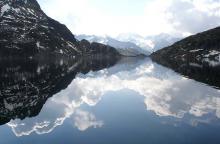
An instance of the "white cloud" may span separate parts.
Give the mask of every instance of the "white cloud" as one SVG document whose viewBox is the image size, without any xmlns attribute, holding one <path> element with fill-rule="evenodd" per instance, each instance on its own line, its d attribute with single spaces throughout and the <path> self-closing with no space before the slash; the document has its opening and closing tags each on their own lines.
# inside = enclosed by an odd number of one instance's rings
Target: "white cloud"
<svg viewBox="0 0 220 144">
<path fill-rule="evenodd" d="M 183 0 L 181 1 L 173 0 L 172 4 L 169 6 L 168 11 L 169 12 L 171 16 L 169 20 L 173 27 L 177 32 L 184 33 L 192 33 L 192 34 L 206 30 L 210 29 L 211 28 L 216 27 L 220 25 L 220 1 L 208 0 Z"/>
<path fill-rule="evenodd" d="M 152 35 L 163 33 L 178 34 L 192 34 L 212 28 L 218 26 L 220 23 L 220 0 L 163 0 L 146 1 L 146 5 L 144 13 L 139 15 L 128 15 L 124 16 L 120 15 L 117 15 L 113 12 L 106 13 L 100 8 L 93 5 L 91 0 L 48 0 L 38 0 L 46 13 L 50 16 L 66 24 L 71 30 L 75 34 L 85 34 L 106 35 L 116 36 L 121 33 L 135 33 L 139 34 L 143 36 Z"/>
<path fill-rule="evenodd" d="M 146 19 L 150 22 L 145 26 L 148 26 L 159 33 L 164 32 L 174 34 L 179 34 L 186 35 L 193 34 L 206 30 L 216 27 L 220 25 L 220 1 L 218 0 L 165 0 L 167 1 L 161 0 L 154 0 L 156 1 L 149 2 L 146 8 Z"/>
</svg>

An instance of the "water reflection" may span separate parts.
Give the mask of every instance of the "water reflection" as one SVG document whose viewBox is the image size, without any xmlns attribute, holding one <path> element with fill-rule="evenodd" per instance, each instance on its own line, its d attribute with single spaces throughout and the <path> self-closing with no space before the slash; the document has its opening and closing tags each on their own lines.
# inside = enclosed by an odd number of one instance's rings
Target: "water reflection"
<svg viewBox="0 0 220 144">
<path fill-rule="evenodd" d="M 6 71 L 1 71 L 1 78 L 8 79 L 1 82 L 1 121 L 11 128 L 14 134 L 18 137 L 24 136 L 48 134 L 67 124 L 68 121 L 73 126 L 68 129 L 76 129 L 82 132 L 93 128 L 98 129 L 104 129 L 107 135 L 112 130 L 105 128 L 109 126 L 109 121 L 119 118 L 112 115 L 121 111 L 116 105 L 117 110 L 113 110 L 110 106 L 108 112 L 105 116 L 99 113 L 100 109 L 106 109 L 106 105 L 112 101 L 110 100 L 120 101 L 120 105 L 124 105 L 126 114 L 132 113 L 132 115 L 138 115 L 135 117 L 131 116 L 126 118 L 134 121 L 138 117 L 142 117 L 151 111 L 157 117 L 156 120 L 165 125 L 171 125 L 175 126 L 185 124 L 196 128 L 199 124 L 215 125 L 219 125 L 220 117 L 220 91 L 207 85 L 182 77 L 171 70 L 154 63 L 149 58 L 126 58 L 118 61 L 100 60 L 103 62 L 88 60 L 80 60 L 68 61 L 64 60 L 47 64 L 38 62 L 35 64 L 31 63 L 29 66 L 26 62 L 23 67 L 19 62 L 16 66 L 11 66 L 11 63 L 4 65 Z M 121 98 L 120 95 L 127 95 L 123 92 L 132 93 L 133 98 L 128 102 L 129 98 L 125 97 Z M 140 124 L 143 127 L 150 122 L 149 117 Z M 143 103 L 143 110 L 132 111 L 135 107 L 139 107 Z M 110 94 L 112 95 L 107 104 L 104 99 Z M 133 105 L 137 98 L 141 103 Z M 145 129 L 138 128 L 139 131 L 144 131 Z M 98 110 L 91 110 L 95 108 Z"/>
<path fill-rule="evenodd" d="M 91 127 L 96 128 L 100 128 L 106 123 L 102 120 L 97 118 L 92 112 L 86 111 L 81 109 L 81 106 L 85 104 L 91 107 L 95 107 L 102 99 L 105 94 L 109 92 L 115 92 L 123 90 L 130 90 L 136 92 L 144 98 L 144 103 L 147 111 L 151 111 L 160 117 L 172 117 L 188 123 L 194 126 L 198 125 L 198 123 L 209 123 L 220 118 L 220 91 L 201 83 L 183 77 L 168 69 L 158 65 L 147 59 L 143 60 L 139 59 L 126 60 L 122 59 L 117 65 L 98 71 L 91 71 L 86 74 L 78 74 L 74 80 L 69 85 L 70 79 L 67 83 L 68 87 L 62 90 L 56 94 L 51 98 L 47 102 L 38 116 L 21 120 L 16 119 L 8 123 L 8 124 L 12 129 L 16 136 L 20 136 L 29 135 L 34 132 L 38 134 L 43 134 L 52 132 L 57 127 L 64 124 L 66 119 L 71 119 L 72 123 L 78 130 L 83 131 Z M 11 115 L 11 112 L 15 113 L 14 109 L 21 108 L 24 112 L 26 107 L 28 108 L 27 113 L 34 109 L 32 103 L 34 103 L 35 108 L 39 101 L 40 100 L 34 100 L 29 106 L 24 103 L 13 105 L 7 105 L 8 99 L 3 99 L 7 115 Z M 47 76 L 42 78 L 43 81 L 47 81 L 52 79 L 51 77 Z M 59 76 L 57 73 L 53 73 L 53 79 Z M 63 71 L 67 67 L 74 67 L 72 66 L 61 67 Z M 66 73 L 58 73 L 66 77 Z M 52 84 L 47 86 L 51 89 Z M 77 73 L 75 71 L 74 74 L 73 79 Z M 20 109 L 19 114 L 15 116 L 20 117 Z M 74 66 L 78 71 L 78 67 Z M 41 92 L 41 88 L 37 93 Z M 48 93 L 45 97 L 48 98 Z M 65 61 L 61 63 L 64 65 Z M 44 103 L 47 100 L 43 100 Z"/>
<path fill-rule="evenodd" d="M 53 59 L 53 58 L 33 60 L 33 59 L 24 60 L 22 59 L 1 60 L 0 63 L 1 70 L 0 71 L 0 80 L 1 78 L 0 87 L 0 125 L 8 122 L 12 119 L 25 119 L 26 117 L 30 117 L 37 116 L 47 99 L 62 90 L 67 88 L 67 87 L 75 77 L 77 73 L 86 73 L 90 71 L 94 71 L 109 67 L 116 63 L 117 59 L 112 60 L 98 57 L 94 58 L 82 59 Z"/>
</svg>

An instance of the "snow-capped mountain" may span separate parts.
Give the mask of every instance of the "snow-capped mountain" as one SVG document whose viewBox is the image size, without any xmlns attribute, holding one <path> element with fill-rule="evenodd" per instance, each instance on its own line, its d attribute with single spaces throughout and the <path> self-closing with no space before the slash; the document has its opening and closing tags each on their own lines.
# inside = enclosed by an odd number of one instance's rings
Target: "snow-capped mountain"
<svg viewBox="0 0 220 144">
<path fill-rule="evenodd" d="M 57 55 L 70 56 L 83 55 L 82 44 L 80 45 L 68 28 L 64 25 L 52 19 L 45 14 L 41 9 L 39 5 L 36 0 L 0 0 L 0 36 L 0 57 L 17 56 L 21 56 L 32 57 L 38 55 Z M 90 49 L 88 49 L 87 54 L 89 54 L 95 50 L 102 54 L 108 54 L 117 55 L 117 53 L 114 48 L 107 46 L 96 44 L 95 45 L 89 44 Z M 98 46 L 102 47 L 102 51 L 98 50 L 93 46 Z M 103 49 L 107 49 L 106 51 Z"/>
<path fill-rule="evenodd" d="M 117 39 L 121 41 L 125 41 L 134 43 L 135 44 L 143 49 L 147 50 L 151 52 L 153 52 L 163 48 L 171 45 L 175 42 L 179 41 L 182 38 L 178 37 L 174 37 L 168 34 L 163 33 L 158 35 L 152 36 L 150 36 L 144 37 L 137 34 L 121 34 L 117 36 Z"/>
<path fill-rule="evenodd" d="M 131 42 L 125 42 L 119 41 L 115 39 L 108 36 L 100 37 L 102 36 L 88 35 L 79 35 L 75 37 L 79 40 L 87 39 L 85 40 L 87 40 L 92 43 L 92 42 L 96 42 L 111 46 L 117 49 L 117 50 L 121 55 L 128 56 L 132 56 L 145 55 L 149 55 L 150 53 L 150 52 L 142 48 L 141 48 L 135 44 Z"/>
<path fill-rule="evenodd" d="M 161 49 L 171 45 L 178 41 L 182 39 L 184 37 L 174 37 L 168 34 L 164 33 L 154 36 L 149 36 L 144 39 L 146 39 L 150 41 L 152 41 L 153 51 L 154 52 Z"/>
<path fill-rule="evenodd" d="M 153 52 L 163 48 L 171 45 L 181 39 L 181 38 L 172 37 L 171 35 L 167 34 L 162 34 L 154 36 L 143 37 L 137 34 L 120 34 L 118 37 L 114 38 L 108 36 L 104 36 L 86 35 L 79 35 L 75 37 L 79 40 L 85 39 L 91 42 L 96 42 L 104 44 L 109 45 L 116 48 L 119 52 L 120 54 L 128 56 L 134 56 L 142 54 L 147 55 L 148 55 Z"/>
</svg>

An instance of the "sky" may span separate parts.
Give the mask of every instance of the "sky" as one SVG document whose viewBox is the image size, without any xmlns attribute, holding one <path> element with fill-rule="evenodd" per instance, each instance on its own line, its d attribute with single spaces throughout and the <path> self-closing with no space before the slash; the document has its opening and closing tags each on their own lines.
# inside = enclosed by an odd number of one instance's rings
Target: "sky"
<svg viewBox="0 0 220 144">
<path fill-rule="evenodd" d="M 186 36 L 210 29 L 215 27 L 220 26 L 220 0 L 37 0 L 40 4 L 43 10 L 51 17 L 66 25 L 75 34 L 102 35 L 108 35 L 116 38 L 120 34 L 137 34 L 144 36 L 156 35 L 162 33 L 167 33 L 173 35 L 177 35 Z"/>
</svg>

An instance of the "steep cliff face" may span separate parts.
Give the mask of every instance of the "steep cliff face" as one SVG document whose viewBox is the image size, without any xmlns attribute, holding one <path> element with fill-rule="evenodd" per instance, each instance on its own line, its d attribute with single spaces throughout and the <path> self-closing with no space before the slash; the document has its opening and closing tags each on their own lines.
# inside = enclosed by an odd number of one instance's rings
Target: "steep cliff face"
<svg viewBox="0 0 220 144">
<path fill-rule="evenodd" d="M 39 5 L 36 0 L 0 0 L 0 26 L 1 24 L 0 31 L 1 35 L 0 36 L 0 57 L 15 56 L 25 56 L 30 57 L 38 55 L 53 55 L 74 56 L 83 55 L 83 51 L 79 45 L 79 41 L 76 40 L 74 36 L 65 25 L 61 24 L 47 16 L 41 9 Z M 90 52 L 94 52 L 95 46 L 94 49 L 87 51 Z M 104 49 L 109 47 L 102 46 Z M 103 53 L 107 55 L 109 53 Z M 97 46 L 100 47 L 99 43 Z"/>
<path fill-rule="evenodd" d="M 152 54 L 151 56 L 153 60 L 165 66 L 169 67 L 182 74 L 200 81 L 216 86 L 220 87 L 220 80 L 216 80 L 216 78 L 220 76 L 220 27 L 217 27 L 217 28 L 206 31 L 184 39 L 176 43 L 171 46 L 167 47 Z"/>
</svg>

